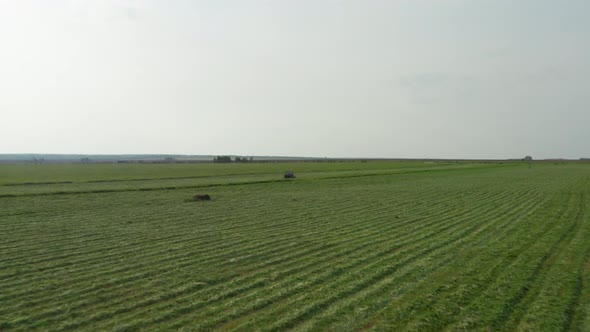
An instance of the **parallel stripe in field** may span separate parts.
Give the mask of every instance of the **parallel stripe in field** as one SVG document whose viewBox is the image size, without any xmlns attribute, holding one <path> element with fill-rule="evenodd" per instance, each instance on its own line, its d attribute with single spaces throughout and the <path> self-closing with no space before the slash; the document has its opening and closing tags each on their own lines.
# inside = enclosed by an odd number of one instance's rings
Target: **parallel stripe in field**
<svg viewBox="0 0 590 332">
<path fill-rule="evenodd" d="M 547 253 L 542 256 L 538 256 L 538 251 L 537 247 L 543 247 L 547 246 L 546 242 L 540 238 L 534 238 L 530 246 L 521 246 L 522 252 L 518 252 L 517 257 L 509 262 L 509 265 L 497 272 L 502 273 L 495 273 L 494 278 L 487 283 L 485 288 L 479 292 L 477 296 L 471 297 L 465 308 L 467 313 L 479 305 L 480 299 L 488 294 L 493 294 L 495 287 L 504 282 L 500 279 L 505 277 L 505 275 L 511 271 L 521 271 L 528 264 L 533 264 L 538 267 L 542 262 L 546 257 Z M 551 230 L 562 226 L 560 223 L 552 222 L 554 220 L 549 220 L 548 224 L 540 230 L 539 235 L 552 236 Z M 449 322 L 448 328 L 459 327 L 465 324 L 465 315 L 461 315 L 464 317 L 457 317 Z M 570 204 L 561 205 L 561 211 L 557 213 L 561 218 L 569 212 Z M 504 320 L 508 318 L 506 313 L 513 310 L 507 306 L 512 306 L 516 303 L 512 303 L 505 307 L 498 315 L 505 315 Z M 509 302 L 520 301 L 522 294 L 522 289 L 512 299 L 506 300 L 502 300 Z M 533 268 L 533 276 L 538 273 L 537 268 Z M 487 321 L 492 322 L 492 317 Z M 535 263 L 540 259 L 541 263 Z M 510 268 L 510 266 L 515 266 L 515 268 Z M 562 236 L 568 233 L 562 233 Z"/>
<path fill-rule="evenodd" d="M 256 255 L 246 255 L 242 257 L 247 258 L 251 258 L 256 259 L 259 257 L 263 257 L 263 254 L 264 250 L 258 250 Z M 244 298 L 242 295 L 245 294 L 251 294 L 256 291 L 257 293 L 257 290 L 253 288 L 249 290 L 248 290 L 239 297 L 240 300 Z M 224 302 L 219 302 L 233 305 L 235 302 L 228 300 L 224 300 Z M 233 238 L 229 238 L 228 241 L 234 241 L 234 240 L 239 238 L 240 237 L 235 237 Z M 361 214 L 365 210 L 359 209 L 359 211 L 354 213 L 356 213 Z M 288 249 L 291 247 L 286 247 L 284 246 L 285 251 L 283 251 L 283 253 L 290 250 Z M 197 289 L 203 285 L 200 286 L 195 284 L 194 287 L 197 287 Z M 192 317 L 193 316 L 189 317 L 188 316 L 184 318 L 190 319 L 188 318 L 192 319 Z M 178 250 L 183 250 L 186 248 L 181 248 Z M 331 250 L 331 248 L 326 248 L 326 250 Z M 128 299 L 133 300 L 133 298 L 129 297 L 128 298 Z M 189 285 L 189 287 L 193 287 L 193 285 Z M 433 207 L 428 207 L 429 210 Z M 180 221 L 177 221 L 178 226 Z M 231 254 L 231 251 L 229 251 L 228 254 Z M 67 315 L 62 316 L 67 318 Z M 337 215 L 338 214 L 333 215 L 336 217 Z M 337 232 L 332 233 L 335 235 L 336 233 Z M 140 295 L 138 294 L 138 299 Z M 119 298 L 118 295 L 117 298 Z M 186 286 L 185 289 L 186 291 Z"/>
<path fill-rule="evenodd" d="M 419 302 L 404 306 L 404 302 L 396 301 L 395 305 L 391 305 L 379 312 L 379 316 L 372 319 L 377 322 L 384 317 L 389 317 L 390 321 L 394 322 L 395 326 L 381 327 L 389 329 L 393 328 L 402 330 L 406 324 L 413 325 L 407 322 L 407 318 L 411 318 L 411 312 L 428 308 L 428 312 L 439 313 L 437 306 L 439 300 L 451 301 L 455 305 L 451 308 L 441 303 L 442 309 L 448 310 L 465 305 L 465 300 L 458 299 L 452 300 L 450 295 L 443 295 L 442 293 L 449 293 L 462 284 L 451 283 L 446 285 L 435 284 L 427 284 L 428 278 L 427 276 L 424 281 L 427 286 L 419 288 L 419 292 L 436 293 L 437 297 L 428 298 Z M 491 265 L 489 269 L 482 269 L 481 264 L 485 256 L 479 255 L 472 257 L 464 258 L 456 258 L 468 267 L 460 267 L 461 275 L 468 275 L 473 272 L 486 277 L 485 281 L 478 277 L 478 282 L 486 284 L 492 281 L 505 266 L 517 258 L 510 255 L 506 256 L 491 254 L 487 262 L 486 266 Z M 501 242 L 499 238 L 496 238 L 494 247 L 497 251 L 501 248 L 505 248 L 507 252 L 511 250 L 511 245 L 505 241 L 507 236 L 516 238 L 528 235 L 529 231 L 521 225 L 515 223 L 524 218 L 528 218 L 530 213 L 534 210 L 527 208 L 516 220 L 512 218 L 504 220 L 502 227 L 506 227 L 502 231 L 503 237 Z M 535 210 L 541 208 L 544 202 L 536 202 L 533 206 Z M 453 314 L 449 313 L 445 318 L 439 318 L 443 320 L 452 318 Z M 463 296 L 468 297 L 466 300 L 469 301 L 469 293 L 459 293 Z M 482 238 L 478 243 L 485 243 L 486 238 Z M 533 240 L 526 244 L 520 247 L 524 248 L 535 240 Z M 408 298 L 411 299 L 411 294 L 407 294 Z M 541 230 L 538 234 L 544 234 Z M 515 227 L 516 231 L 512 231 Z"/>
<path fill-rule="evenodd" d="M 193 234 L 189 234 L 197 241 L 199 238 L 208 239 L 211 234 L 215 234 L 225 230 L 231 230 L 238 231 L 242 228 L 247 229 L 258 223 L 252 223 L 245 225 L 233 224 L 227 224 L 227 227 L 218 227 L 209 231 L 201 232 L 195 239 Z M 35 263 L 37 266 L 39 262 L 54 260 L 56 258 L 76 256 L 71 254 L 55 257 L 48 257 L 47 259 L 43 259 L 27 263 Z M 141 237 L 141 233 L 134 238 L 129 239 L 126 235 L 122 235 L 110 242 L 120 243 L 120 238 L 124 238 L 128 242 Z M 77 239 L 68 238 L 64 238 L 60 241 L 56 241 L 52 244 L 67 243 L 77 240 Z M 178 236 L 178 234 L 174 234 L 167 237 L 156 239 L 159 241 L 169 243 L 167 240 Z M 289 219 L 287 215 L 284 215 L 284 225 L 291 225 L 294 221 Z M 116 252 L 121 248 L 117 247 L 107 249 Z M 262 222 L 257 224 L 262 226 L 261 229 L 265 230 L 263 227 L 268 225 Z M 137 243 L 126 244 L 126 243 L 122 246 L 135 246 Z M 101 241 L 109 236 L 105 236 L 106 237 L 98 239 L 95 241 Z M 104 258 L 102 249 L 100 256 Z M 259 215 L 254 215 L 250 218 L 255 218 Z M 282 224 L 277 223 L 272 226 L 277 226 Z M 174 242 L 181 242 L 184 240 L 181 239 Z M 78 239 L 82 239 L 85 236 L 80 236 Z M 186 235 L 184 232 L 179 235 Z M 218 241 L 214 239 L 209 241 Z M 262 213 L 260 217 L 264 216 Z M 6 266 L 10 268 L 10 265 Z"/>
<path fill-rule="evenodd" d="M 581 227 L 581 214 L 584 208 L 582 198 L 572 212 L 573 216 L 565 213 L 562 214 L 561 221 L 566 222 L 573 219 L 571 226 L 566 229 L 552 246 L 548 252 L 544 253 L 525 283 L 521 287 L 516 295 L 509 300 L 510 305 L 506 307 L 502 312 L 494 321 L 494 327 L 506 328 L 512 324 L 521 317 L 522 311 L 529 307 L 531 302 L 536 298 L 542 285 L 543 279 L 542 272 L 547 273 L 552 267 L 556 258 L 563 252 L 564 248 L 568 246 Z M 573 199 L 577 197 L 572 195 Z"/>
<path fill-rule="evenodd" d="M 34 249 L 29 249 L 31 244 L 55 244 L 61 242 L 72 242 L 80 239 L 84 239 L 85 243 L 96 241 L 102 241 L 107 238 L 107 236 L 87 241 L 85 234 L 81 235 L 77 234 L 73 237 L 68 237 L 61 234 L 57 234 L 54 236 L 45 236 L 46 240 L 39 242 L 39 239 L 32 239 L 28 242 L 21 239 L 19 243 L 21 245 L 12 249 L 19 253 L 26 253 L 36 250 Z M 239 230 L 240 226 L 241 225 L 229 224 L 226 229 L 231 230 Z M 220 231 L 224 229 L 217 227 L 209 232 L 211 233 Z M 18 225 L 19 229 L 27 231 L 26 225 Z M 91 219 L 94 215 L 89 215 L 87 216 L 81 216 L 85 219 Z M 341 206 L 349 206 L 347 202 L 343 202 Z M 247 228 L 253 226 L 249 224 L 241 227 Z M 2 260 L 3 263 L 8 263 L 10 259 Z M 261 221 L 260 225 L 266 225 L 266 221 Z M 28 262 L 37 264 L 43 260 L 39 261 Z M 71 223 L 77 223 L 78 219 L 74 219 Z M 208 235 L 205 231 L 202 237 L 207 237 Z M 262 211 L 259 216 L 264 216 Z M 316 210 L 324 210 L 317 207 Z M 62 257 L 69 257 L 67 254 Z M 119 240 L 111 241 L 112 242 L 116 242 Z M 79 219 L 79 215 L 75 217 Z M 144 220 L 144 217 L 140 218 Z"/>
<path fill-rule="evenodd" d="M 99 249 L 97 257 L 103 260 L 109 257 L 104 255 L 104 251 Z M 164 241 L 158 241 L 163 243 L 164 244 L 170 245 L 172 243 L 165 241 L 170 238 L 174 237 L 177 235 L 173 235 L 171 236 L 162 240 Z M 121 248 L 116 247 L 108 250 L 116 252 Z M 285 224 L 289 224 L 292 223 L 292 220 L 286 219 L 285 220 Z M 184 242 L 184 239 L 179 239 L 178 241 L 174 241 L 174 243 L 179 242 L 181 243 Z M 24 272 L 20 271 L 19 277 L 21 278 L 23 277 L 23 273 Z M 218 242 L 215 239 L 210 242 L 214 242 L 216 246 Z M 134 243 L 130 245 L 127 245 L 132 247 L 138 244 Z M 228 229 L 232 229 L 232 225 L 228 225 Z M 90 261 L 92 259 L 90 258 L 85 258 Z M 297 227 L 301 227 L 298 225 L 294 226 Z M 128 253 L 124 252 L 123 255 Z M 264 224 L 260 224 L 263 226 L 264 228 Z M 206 238 L 207 236 L 208 235 L 203 236 Z M 198 238 L 194 239 L 198 241 Z M 67 240 L 71 241 L 71 238 Z M 77 265 L 80 262 L 76 262 Z M 247 227 L 249 226 L 245 226 L 243 227 Z M 85 253 L 86 255 L 87 257 L 87 253 Z M 238 228 L 240 227 L 235 227 Z"/>
<path fill-rule="evenodd" d="M 461 177 L 424 176 L 408 177 L 398 191 L 390 177 L 349 181 L 322 182 L 323 193 L 347 200 L 339 189 L 362 195 L 362 203 L 312 197 L 305 203 L 294 203 L 277 213 L 265 208 L 267 200 L 248 209 L 247 205 L 256 201 L 232 202 L 232 208 L 245 210 L 229 213 L 225 218 L 219 208 L 202 209 L 207 224 L 192 225 L 193 219 L 181 215 L 191 211 L 169 199 L 144 211 L 154 213 L 148 217 L 139 207 L 142 197 L 170 197 L 165 193 L 116 195 L 126 201 L 109 211 L 83 203 L 76 206 L 87 209 L 59 216 L 57 211 L 67 205 L 65 198 L 56 198 L 54 208 L 46 197 L 33 199 L 41 213 L 4 218 L 0 228 L 21 241 L 0 240 L 0 277 L 19 270 L 25 272 L 23 279 L 12 278 L 0 279 L 0 285 L 13 284 L 1 290 L 0 329 L 121 329 L 143 327 L 163 328 L 197 326 L 224 329 L 257 329 L 277 323 L 272 316 L 290 307 L 304 316 L 285 314 L 285 325 L 299 328 L 322 328 L 332 313 L 347 315 L 347 308 L 387 299 L 386 292 L 403 290 L 404 297 L 398 306 L 406 310 L 405 302 L 427 319 L 423 321 L 408 319 L 401 323 L 408 328 L 439 326 L 447 321 L 441 314 L 445 302 L 427 296 L 431 290 L 464 303 L 471 300 L 455 283 L 446 288 L 437 281 L 436 273 L 459 268 L 459 277 L 444 276 L 443 280 L 460 280 L 470 273 L 475 277 L 501 284 L 507 279 L 500 275 L 503 266 L 526 266 L 526 273 L 514 280 L 525 280 L 548 252 L 540 273 L 518 301 L 503 327 L 513 326 L 527 304 L 536 304 L 559 267 L 571 272 L 570 266 L 548 264 L 555 259 L 568 259 L 575 239 L 582 235 L 578 232 L 568 239 L 563 230 L 570 226 L 574 208 L 567 210 L 562 223 L 541 239 L 548 243 L 527 248 L 522 244 L 543 229 L 534 229 L 526 235 L 526 228 L 535 225 L 529 217 L 518 225 L 507 221 L 529 213 L 539 217 L 545 227 L 548 219 L 537 206 L 545 204 L 534 198 L 577 191 L 581 188 L 564 188 L 580 176 L 564 175 L 558 180 L 549 173 L 519 171 L 494 180 L 490 172 Z M 109 219 L 132 220 L 131 213 L 146 215 L 145 223 L 137 226 L 138 235 Z M 487 244 L 510 250 L 508 255 L 493 257 L 493 251 L 478 254 L 473 246 L 483 248 Z M 388 200 L 379 198 L 380 193 L 403 195 L 403 207 L 386 207 Z M 575 290 L 567 285 L 567 305 L 574 308 L 585 301 L 574 295 Z M 480 194 L 477 198 L 459 195 L 447 205 L 436 194 L 446 195 L 459 193 Z M 391 316 L 377 315 L 372 328 L 389 327 Z M 28 202 L 5 200 L 19 213 L 37 207 L 20 205 Z M 481 219 L 467 216 L 478 204 L 481 215 L 488 207 L 495 209 Z M 479 323 L 484 325 L 502 312 L 490 311 Z M 47 229 L 44 245 L 30 236 Z M 516 281 L 507 294 L 518 294 L 524 282 Z M 567 311 L 570 326 L 579 322 L 571 313 L 580 311 L 576 309 Z M 70 285 L 66 283 L 68 271 L 81 282 Z M 556 251 L 549 251 L 557 238 L 566 236 Z M 96 232 L 99 228 L 84 223 L 86 218 L 105 228 L 105 232 Z M 158 217 L 169 222 L 170 229 L 158 227 Z M 37 271 L 22 263 L 32 260 L 48 260 L 35 263 Z M 65 250 L 76 250 L 75 255 L 57 259 Z M 148 306 L 131 308 L 143 300 L 154 300 Z M 103 194 L 100 205 L 116 201 Z M 424 236 L 415 246 L 404 240 Z M 87 239 L 87 246 L 79 247 L 71 242 Z M 304 212 L 305 205 L 327 208 Z M 261 187 L 250 187 L 263 199 Z M 219 271 L 210 279 L 202 272 Z M 473 257 L 460 252 L 474 248 Z M 351 326 L 363 327 L 364 317 Z M 89 313 L 95 313 L 90 323 L 84 323 Z M 481 271 L 477 265 L 477 257 L 484 260 Z M 491 304 L 500 307 L 504 302 L 494 299 Z M 148 326 L 150 315 L 159 320 Z M 408 294 L 416 294 L 418 302 L 412 301 Z M 484 240 L 491 231 L 496 239 Z M 12 255 L 3 264 L 4 252 Z M 452 261 L 463 256 L 463 265 Z M 364 185 L 374 186 L 364 192 L 360 188 Z M 235 187 L 235 193 L 251 191 Z M 80 197 L 72 197 L 72 202 L 83 202 Z M 309 183 L 298 192 L 312 189 Z M 508 242 L 501 242 L 496 236 L 503 236 Z M 393 218 L 399 211 L 403 219 Z M 332 293 L 343 297 L 330 299 Z M 463 233 L 461 240 L 452 240 Z M 392 270 L 391 263 L 400 264 Z M 266 188 L 283 187 L 276 184 Z M 152 278 L 156 283 L 146 285 Z"/>
<path fill-rule="evenodd" d="M 75 180 L 53 181 L 39 181 L 33 182 L 29 181 L 5 183 L 0 184 L 0 186 L 29 186 L 55 184 L 74 184 L 93 183 L 116 182 L 160 181 L 165 180 L 195 179 L 198 178 L 214 178 L 240 176 L 267 175 L 277 176 L 277 169 L 270 171 L 265 171 L 261 172 L 219 173 L 203 175 L 198 175 L 176 176 L 141 178 L 129 178 L 109 179 L 109 178 L 90 180 Z M 445 164 L 431 165 L 427 167 L 422 167 L 414 165 L 397 165 L 393 168 L 379 168 L 375 169 L 359 168 L 338 168 L 337 170 L 325 169 L 309 169 L 297 174 L 330 173 L 353 172 L 387 172 L 417 169 L 435 169 L 439 167 L 459 167 L 453 163 L 447 163 Z M 514 166 L 512 165 L 504 165 L 501 167 Z M 469 165 L 461 165 L 461 167 L 465 167 Z"/>
<path fill-rule="evenodd" d="M 111 239 L 111 242 L 116 243 L 120 242 L 120 239 L 125 239 L 129 242 L 129 238 L 127 234 L 120 235 L 120 236 L 113 239 L 112 234 L 105 235 L 105 236 L 87 241 L 86 234 L 81 235 L 77 234 L 73 237 L 62 236 L 64 234 L 57 234 L 53 236 L 46 236 L 44 241 L 40 241 L 37 239 L 32 239 L 29 241 L 25 241 L 21 240 L 18 247 L 12 249 L 20 254 L 27 254 L 30 252 L 34 252 L 38 249 L 30 249 L 32 243 L 40 245 L 66 243 L 79 240 L 84 240 L 84 243 L 101 242 L 107 239 Z M 207 233 L 208 232 L 202 232 L 201 237 L 206 238 L 211 233 L 222 231 L 224 228 L 216 228 Z M 225 229 L 230 230 L 238 230 L 242 228 L 238 225 L 230 224 Z M 93 217 L 98 217 L 100 212 L 90 215 L 82 215 L 83 219 L 93 219 Z M 27 263 L 28 264 L 33 263 L 37 264 L 47 260 L 41 259 Z M 77 215 L 76 219 L 72 219 L 72 223 L 74 224 L 78 223 L 78 219 L 81 216 Z M 71 254 L 64 254 L 64 255 L 57 257 L 58 258 L 75 256 Z M 259 215 L 254 215 L 251 217 L 264 216 L 263 212 L 259 212 Z M 144 220 L 147 219 L 143 216 L 141 216 L 136 219 Z M 20 230 L 24 230 L 28 234 L 28 229 L 24 227 Z M 131 239 L 139 238 L 143 235 L 140 234 Z M 5 263 L 12 260 L 8 259 L 0 262 Z M 108 248 L 116 252 L 118 248 Z M 48 261 L 57 258 L 55 257 L 49 257 Z M 241 226 L 243 228 L 248 227 L 251 225 Z M 13 260 L 19 259 L 18 257 L 12 258 L 12 259 Z M 178 236 L 176 235 L 172 235 L 171 237 Z M 6 265 L 6 267 L 10 267 L 10 265 Z"/>
<path fill-rule="evenodd" d="M 250 185 L 277 183 L 289 183 L 282 178 L 278 179 L 274 177 L 268 179 L 246 180 L 238 182 L 230 182 L 212 183 L 188 185 L 178 185 L 151 187 L 121 188 L 113 188 L 78 190 L 65 190 L 46 192 L 24 193 L 0 193 L 0 200 L 3 199 L 40 196 L 67 195 L 96 194 L 100 194 L 124 192 L 157 191 L 176 190 L 205 188 Z M 375 172 L 359 174 L 349 174 L 321 176 L 309 178 L 298 178 L 297 182 L 303 182 L 338 179 L 346 179 L 362 177 L 384 176 L 382 177 L 427 172 L 445 172 L 475 170 L 487 169 L 501 167 L 515 167 L 510 165 L 504 166 L 492 166 L 488 165 L 484 166 L 481 165 L 477 166 L 471 165 L 467 166 L 463 165 L 461 167 L 455 166 L 446 167 L 442 166 L 433 168 L 423 168 L 404 171 L 381 172 Z"/>
<path fill-rule="evenodd" d="M 274 242 L 267 242 L 267 243 L 258 244 L 254 247 L 250 247 L 246 249 L 252 249 L 258 247 L 258 248 L 263 247 L 269 244 L 272 244 Z M 219 250 L 218 240 L 214 239 L 209 242 Z M 172 243 L 165 241 L 160 241 L 164 246 L 168 247 Z M 101 251 L 98 252 L 102 255 L 99 255 L 98 259 L 103 258 L 101 259 L 110 258 L 104 256 Z M 231 247 L 235 246 L 236 242 L 231 242 L 225 247 Z M 178 240 L 173 243 L 179 242 L 184 242 L 186 239 L 182 239 Z M 210 249 L 206 247 L 200 250 L 205 252 Z M 287 220 L 285 224 L 289 224 L 292 223 L 292 220 Z M 18 279 L 22 280 L 23 276 L 22 271 Z M 157 256 L 163 252 L 157 252 L 152 255 Z M 294 226 L 294 228 L 301 230 L 299 225 Z M 195 239 L 190 239 L 193 241 L 198 241 L 201 239 L 197 238 Z M 343 224 L 342 228 L 346 228 L 348 226 Z M 75 262 L 76 265 L 79 265 L 80 262 Z M 279 242 L 282 240 L 276 240 L 275 242 Z M 88 259 L 91 263 L 92 263 L 92 259 Z M 123 256 L 129 253 L 123 253 Z M 155 246 L 151 245 L 151 249 Z M 191 254 L 193 255 L 196 253 L 194 252 Z M 265 233 L 262 230 L 261 233 Z M 168 250 L 164 250 L 165 253 Z M 7 286 L 13 286 L 12 284 Z M 174 236 L 168 237 L 173 238 Z M 96 267 L 96 265 L 93 266 Z M 232 226 L 227 226 L 230 227 Z"/>
<path fill-rule="evenodd" d="M 538 284 L 542 283 L 542 287 L 537 293 L 533 302 L 525 298 L 520 305 L 522 314 L 514 325 L 517 329 L 527 325 L 533 328 L 544 329 L 549 325 L 543 324 L 545 319 L 549 321 L 559 321 L 564 329 L 574 330 L 578 326 L 583 326 L 576 322 L 576 308 L 583 308 L 584 306 L 581 301 L 583 290 L 583 276 L 590 252 L 590 244 L 587 240 L 590 236 L 590 224 L 584 223 L 585 213 L 587 206 L 587 200 L 582 192 L 581 196 L 580 207 L 577 215 L 579 226 L 569 243 L 558 255 L 554 255 L 547 260 L 554 260 L 554 264 L 540 276 L 544 277 Z M 571 273 L 564 273 L 564 271 L 571 271 Z M 537 322 L 536 326 L 530 322 Z M 511 321 L 505 325 L 511 325 Z M 586 253 L 580 256 L 582 252 Z M 531 297 L 530 293 L 527 297 Z"/>
<path fill-rule="evenodd" d="M 585 252 L 578 267 L 577 274 L 578 274 L 575 286 L 575 294 L 568 306 L 566 313 L 568 314 L 568 321 L 564 325 L 568 330 L 572 331 L 576 329 L 581 329 L 581 327 L 590 325 L 590 315 L 587 315 L 586 322 L 584 318 L 586 303 L 590 303 L 590 284 L 588 280 L 590 276 L 590 242 L 585 241 L 590 237 L 590 229 L 587 229 L 585 233 L 582 234 L 582 239 L 586 244 L 585 250 L 576 251 L 576 253 Z M 586 210 L 590 204 L 590 190 L 585 195 L 586 199 L 585 206 Z M 582 216 L 583 222 L 587 222 L 590 219 L 585 209 Z M 586 184 L 590 183 L 590 177 L 585 182 Z M 590 224 L 586 224 L 586 228 L 590 228 Z"/>
<path fill-rule="evenodd" d="M 405 263 L 401 264 L 392 270 L 393 275 L 394 274 L 399 271 L 402 275 L 409 273 L 412 269 L 411 265 L 407 266 L 402 270 L 402 267 L 417 261 L 419 257 L 429 257 L 424 255 L 434 256 L 440 248 L 442 253 L 438 253 L 439 256 L 444 257 L 454 249 L 446 245 L 439 244 L 423 250 L 424 254 L 418 254 L 405 259 Z M 392 277 L 392 274 L 384 275 L 380 272 L 371 275 L 373 275 L 369 281 L 364 280 L 356 280 L 353 275 L 351 282 L 342 281 L 334 284 L 338 285 L 343 284 L 348 285 L 357 283 L 361 285 L 358 291 L 360 291 L 367 287 L 371 287 L 376 280 L 374 276 L 378 276 L 378 280 L 384 280 L 387 276 Z M 329 294 L 332 294 L 326 301 L 333 305 L 346 299 L 349 293 L 352 297 L 356 292 L 350 293 L 350 290 L 347 290 L 347 286 L 342 286 L 345 288 L 340 292 L 330 291 Z M 468 233 L 474 237 L 492 224 L 480 223 L 481 224 L 474 225 L 469 225 L 471 229 L 475 229 L 473 233 Z M 457 245 L 461 245 L 464 241 L 456 241 L 461 238 L 463 239 L 466 237 L 462 236 L 463 237 L 453 237 L 453 240 L 448 240 L 442 243 L 457 243 Z M 281 316 L 281 311 L 277 312 L 277 307 L 273 307 L 273 311 L 267 314 L 268 317 Z M 318 310 L 314 310 L 314 315 L 317 315 L 319 309 L 324 310 L 326 305 L 322 305 Z M 293 327 L 290 322 L 285 326 L 281 326 L 278 328 Z M 390 266 L 385 266 L 383 270 L 388 271 L 392 269 Z M 489 215 L 493 215 L 493 212 L 490 208 L 487 212 Z M 286 303 L 284 308 L 288 313 L 289 309 L 286 307 L 290 304 Z M 316 304 L 312 304 L 312 307 L 316 308 Z M 301 319 L 301 317 L 293 319 L 297 320 Z M 463 231 L 462 235 L 468 234 Z M 481 225 L 476 229 L 477 225 Z"/>
<path fill-rule="evenodd" d="M 365 258 L 363 259 L 362 257 L 359 261 L 360 262 L 362 263 L 363 262 L 368 260 Z M 379 257 L 381 255 L 378 253 L 374 255 L 377 256 L 375 257 Z M 427 237 L 426 235 L 425 237 Z"/>
<path fill-rule="evenodd" d="M 316 325 L 321 326 L 337 317 L 346 317 L 346 312 L 361 307 L 363 302 L 368 303 L 379 303 L 379 305 L 369 306 L 362 311 L 367 318 L 378 314 L 396 300 L 389 295 L 392 290 L 396 290 L 397 297 L 405 296 L 411 291 L 418 288 L 422 291 L 427 292 L 421 285 L 427 281 L 430 274 L 437 271 L 455 260 L 455 256 L 443 252 L 438 254 L 430 259 L 422 266 L 420 274 L 424 275 L 419 282 L 407 279 L 412 277 L 411 271 L 403 271 L 409 277 L 389 277 L 346 299 L 340 299 L 321 314 L 303 323 L 299 328 L 315 330 Z M 540 207 L 544 201 L 537 199 L 533 196 L 520 204 L 518 208 L 508 211 L 505 216 L 501 214 L 488 216 L 498 221 L 486 225 L 480 232 L 471 235 L 475 238 L 465 243 L 459 243 L 458 246 L 474 246 L 488 241 L 486 235 L 492 230 L 500 230 L 504 235 L 518 228 L 517 221 L 529 215 Z M 428 301 L 419 303 L 428 307 Z M 479 260 L 474 255 L 471 260 Z M 440 285 L 434 285 L 431 287 L 440 287 Z"/>
</svg>

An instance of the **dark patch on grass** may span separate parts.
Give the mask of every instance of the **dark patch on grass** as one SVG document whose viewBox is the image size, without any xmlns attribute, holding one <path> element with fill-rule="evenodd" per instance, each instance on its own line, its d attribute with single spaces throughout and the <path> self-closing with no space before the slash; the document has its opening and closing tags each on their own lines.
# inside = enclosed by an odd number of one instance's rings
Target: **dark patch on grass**
<svg viewBox="0 0 590 332">
<path fill-rule="evenodd" d="M 57 181 L 53 182 L 32 182 L 16 183 L 12 183 L 2 184 L 2 186 L 25 186 L 44 185 L 63 184 L 69 184 L 74 183 L 71 181 Z"/>
</svg>

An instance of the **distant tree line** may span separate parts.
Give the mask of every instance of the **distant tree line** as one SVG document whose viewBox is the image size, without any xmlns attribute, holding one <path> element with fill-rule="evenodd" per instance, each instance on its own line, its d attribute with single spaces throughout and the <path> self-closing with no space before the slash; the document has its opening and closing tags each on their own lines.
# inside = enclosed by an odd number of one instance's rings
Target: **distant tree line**
<svg viewBox="0 0 590 332">
<path fill-rule="evenodd" d="M 215 162 L 213 163 L 231 163 L 232 161 L 230 156 L 216 156 L 218 157 L 214 157 L 213 161 Z"/>
<path fill-rule="evenodd" d="M 241 157 L 237 156 L 232 160 L 231 156 L 217 156 L 213 158 L 214 163 L 233 163 L 231 162 L 240 163 L 248 163 L 253 162 L 253 157 L 248 157 L 250 158 L 245 157 Z"/>
<path fill-rule="evenodd" d="M 235 156 L 234 162 L 239 163 L 246 163 L 253 162 L 253 157 L 248 157 L 250 158 L 244 157 Z"/>
</svg>

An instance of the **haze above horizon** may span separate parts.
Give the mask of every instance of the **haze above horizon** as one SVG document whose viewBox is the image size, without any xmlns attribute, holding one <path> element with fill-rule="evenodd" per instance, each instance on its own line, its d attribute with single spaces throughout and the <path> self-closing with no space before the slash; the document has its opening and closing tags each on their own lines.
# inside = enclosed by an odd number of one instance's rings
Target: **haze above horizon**
<svg viewBox="0 0 590 332">
<path fill-rule="evenodd" d="M 254 1 L 54 0 L 0 0 L 0 113 L 3 123 L 0 133 L 0 153 L 255 155 L 399 158 L 509 159 L 531 155 L 536 159 L 589 157 L 590 85 L 589 1 L 583 0 L 560 1 L 552 0 L 442 0 L 358 1 L 346 0 Z"/>
</svg>

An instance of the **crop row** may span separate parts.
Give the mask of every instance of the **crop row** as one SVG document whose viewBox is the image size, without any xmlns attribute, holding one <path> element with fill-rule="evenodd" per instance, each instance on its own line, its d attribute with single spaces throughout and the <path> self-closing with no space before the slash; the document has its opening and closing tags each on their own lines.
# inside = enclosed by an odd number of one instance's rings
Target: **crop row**
<svg viewBox="0 0 590 332">
<path fill-rule="evenodd" d="M 192 190 L 115 193 L 36 197 L 2 198 L 19 213 L 7 214 L 0 225 L 0 245 L 0 303 L 0 329 L 40 330 L 109 329 L 133 330 L 147 328 L 170 330 L 188 327 L 200 330 L 282 330 L 292 328 L 303 330 L 384 330 L 497 329 L 534 328 L 544 330 L 573 328 L 585 325 L 584 307 L 588 302 L 587 263 L 590 255 L 587 180 L 582 171 L 567 173 L 547 168 L 535 173 L 520 170 L 486 170 L 451 173 L 420 173 L 327 178 L 306 181 L 267 183 L 210 188 L 213 202 L 184 202 Z"/>
<path fill-rule="evenodd" d="M 192 262 L 191 261 L 192 254 L 180 256 L 177 255 L 172 257 L 167 261 L 177 266 L 183 262 L 178 259 L 186 258 L 188 262 Z M 90 269 L 88 275 L 88 279 L 91 280 L 95 279 L 101 275 L 92 274 L 96 269 Z M 129 271 L 134 271 L 141 270 L 140 267 L 132 266 L 125 268 Z M 205 249 L 215 251 L 220 244 L 212 243 L 213 248 L 207 248 Z M 153 257 L 161 258 L 163 252 L 156 252 Z M 164 252 L 169 247 L 165 241 L 162 243 L 163 247 Z M 264 243 L 256 246 L 260 248 L 264 246 L 272 245 L 272 243 Z M 70 271 L 72 276 L 76 276 L 80 274 L 76 270 Z M 113 274 L 122 275 L 120 274 L 126 270 L 121 271 L 112 271 Z M 81 281 L 78 279 L 74 279 L 70 281 L 75 281 L 77 285 Z M 21 294 L 7 294 L 7 298 L 8 297 L 16 295 L 23 295 Z M 43 280 L 31 280 L 37 284 Z M 150 266 L 155 266 L 150 264 L 144 264 L 143 267 Z M 244 250 L 251 250 L 252 248 L 245 247 Z M 102 267 L 98 266 L 98 270 L 100 271 Z M 97 287 L 97 289 L 101 289 L 105 287 Z M 201 240 L 201 238 L 197 238 L 196 241 Z M 109 271 L 105 271 L 105 273 L 109 274 Z M 231 243 L 237 245 L 240 243 Z M 283 238 L 281 242 L 285 242 Z M 197 260 L 197 267 L 199 262 Z M 276 225 L 279 227 L 282 225 Z M 141 258 L 140 256 L 135 258 Z M 78 266 L 77 264 L 74 265 Z"/>
</svg>

